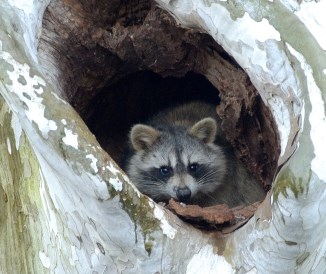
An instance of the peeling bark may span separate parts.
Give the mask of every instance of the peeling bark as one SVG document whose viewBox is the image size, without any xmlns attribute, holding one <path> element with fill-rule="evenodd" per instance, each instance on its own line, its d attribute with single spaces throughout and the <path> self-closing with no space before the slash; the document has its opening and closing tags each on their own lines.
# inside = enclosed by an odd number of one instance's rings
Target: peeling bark
<svg viewBox="0 0 326 274">
<path fill-rule="evenodd" d="M 187 205 L 181 204 L 171 199 L 168 204 L 168 208 L 182 219 L 194 225 L 199 228 L 206 230 L 218 230 L 223 232 L 221 233 L 230 233 L 232 232 L 247 222 L 254 214 L 261 202 L 257 202 L 251 205 L 247 206 L 242 206 L 231 208 L 224 204 L 217 205 L 203 208 L 197 205 Z"/>
</svg>

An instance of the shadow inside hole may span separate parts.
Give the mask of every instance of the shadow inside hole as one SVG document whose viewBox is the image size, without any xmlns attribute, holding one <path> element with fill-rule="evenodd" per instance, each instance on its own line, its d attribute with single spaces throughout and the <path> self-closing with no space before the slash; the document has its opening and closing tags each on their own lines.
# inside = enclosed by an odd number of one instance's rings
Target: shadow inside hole
<svg viewBox="0 0 326 274">
<path fill-rule="evenodd" d="M 89 104 L 85 113 L 87 114 L 86 121 L 90 129 L 96 136 L 101 145 L 121 167 L 128 142 L 128 134 L 131 128 L 135 123 L 144 122 L 154 114 L 167 107 L 195 100 L 199 100 L 219 105 L 220 101 L 219 92 L 204 76 L 190 72 L 181 78 L 171 77 L 164 78 L 150 71 L 142 71 L 130 75 L 114 83 L 106 85 Z M 189 216 L 197 216 L 192 219 L 186 216 L 186 214 L 178 211 L 178 207 L 172 207 L 169 203 L 168 208 L 182 219 L 201 229 L 210 230 L 220 230 L 229 233 L 238 228 L 251 218 L 259 204 L 259 202 L 237 211 L 217 204 L 215 211 L 216 220 L 208 220 L 205 213 L 209 213 L 209 208 L 200 211 L 196 205 L 187 205 Z M 241 216 L 240 220 L 233 218 L 235 216 Z"/>
<path fill-rule="evenodd" d="M 144 122 L 154 114 L 167 107 L 178 104 L 195 100 L 200 100 L 216 104 L 220 102 L 218 91 L 204 76 L 190 72 L 183 77 L 178 78 L 174 77 L 168 77 L 164 78 L 159 75 L 149 71 L 142 71 L 130 75 L 114 83 L 103 88 L 99 93 L 89 104 L 84 118 L 90 129 L 96 136 L 101 145 L 112 157 L 120 166 L 128 140 L 128 134 L 131 127 L 134 123 Z"/>
</svg>

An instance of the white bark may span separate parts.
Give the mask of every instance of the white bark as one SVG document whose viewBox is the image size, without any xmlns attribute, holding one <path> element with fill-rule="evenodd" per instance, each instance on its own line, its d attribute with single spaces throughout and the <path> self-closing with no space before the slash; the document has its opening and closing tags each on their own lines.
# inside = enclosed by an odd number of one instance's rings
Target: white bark
<svg viewBox="0 0 326 274">
<path fill-rule="evenodd" d="M 262 206 L 250 223 L 232 235 L 227 243 L 225 256 L 230 255 L 229 259 L 234 268 L 244 272 L 254 269 L 259 273 L 289 273 L 293 272 L 306 273 L 321 273 L 326 267 L 323 257 L 325 253 L 325 238 L 322 232 L 325 228 L 325 222 L 322 217 L 325 212 L 325 183 L 326 177 L 325 162 L 325 127 L 325 92 L 326 88 L 325 65 L 326 60 L 324 34 L 326 27 L 326 21 L 321 11 L 326 9 L 326 2 L 312 2 L 299 4 L 295 1 L 270 2 L 235 1 L 226 3 L 222 1 L 161 1 L 156 1 L 164 8 L 169 10 L 180 24 L 189 27 L 196 27 L 209 34 L 230 53 L 247 72 L 262 97 L 271 110 L 277 123 L 281 139 L 281 156 L 278 164 L 284 163 L 295 149 L 296 150 L 292 157 L 283 167 L 274 183 L 271 198 L 271 213 L 266 206 Z"/>
<path fill-rule="evenodd" d="M 4 197 L 1 204 L 0 241 L 0 272 L 7 273 L 114 273 L 215 273 L 253 272 L 262 273 L 319 273 L 326 268 L 325 255 L 325 189 L 326 171 L 323 167 L 326 162 L 324 137 L 326 124 L 325 113 L 325 41 L 322 34 L 326 31 L 326 22 L 321 11 L 326 10 L 324 1 L 299 4 L 295 1 L 251 1 L 157 0 L 156 2 L 171 13 L 181 25 L 205 31 L 227 50 L 246 71 L 275 117 L 281 138 L 282 149 L 280 163 L 284 163 L 295 149 L 294 154 L 282 168 L 269 195 L 250 222 L 230 236 L 222 239 L 216 235 L 208 235 L 194 229 L 140 195 L 101 148 L 72 108 L 56 95 L 57 90 L 44 80 L 44 72 L 37 62 L 37 46 L 42 14 L 49 1 L 3 0 L 0 4 L 0 99 L 0 147 L 2 156 L 0 174 L 0 197 Z"/>
</svg>

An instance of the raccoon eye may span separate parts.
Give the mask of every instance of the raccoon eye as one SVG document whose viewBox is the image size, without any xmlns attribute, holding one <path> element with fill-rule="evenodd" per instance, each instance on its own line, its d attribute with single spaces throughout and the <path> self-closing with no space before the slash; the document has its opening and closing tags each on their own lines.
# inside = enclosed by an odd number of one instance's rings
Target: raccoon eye
<svg viewBox="0 0 326 274">
<path fill-rule="evenodd" d="M 197 170 L 199 165 L 197 163 L 193 163 L 188 165 L 188 170 L 191 172 L 196 172 Z"/>
<path fill-rule="evenodd" d="M 171 167 L 167 166 L 163 166 L 161 167 L 160 168 L 160 173 L 165 176 L 166 176 L 170 175 L 171 171 Z"/>
</svg>

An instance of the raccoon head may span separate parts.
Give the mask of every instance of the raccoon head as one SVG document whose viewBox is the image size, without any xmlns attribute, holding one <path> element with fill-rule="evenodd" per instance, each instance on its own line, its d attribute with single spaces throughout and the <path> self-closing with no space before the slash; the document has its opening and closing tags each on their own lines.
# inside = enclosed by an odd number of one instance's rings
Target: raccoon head
<svg viewBox="0 0 326 274">
<path fill-rule="evenodd" d="M 130 136 L 131 143 L 135 151 L 140 151 L 150 149 L 158 139 L 160 136 L 160 131 L 150 126 L 141 124 L 136 124 L 138 125 L 133 126 L 131 131 Z M 209 117 L 201 120 L 188 129 L 188 133 L 193 136 L 197 138 L 205 143 L 214 143 L 216 135 L 217 127 L 215 120 Z"/>
<path fill-rule="evenodd" d="M 157 201 L 166 201 L 173 198 L 186 203 L 198 203 L 196 198 L 207 195 L 208 198 L 212 192 L 214 192 L 222 181 L 226 172 L 225 156 L 223 150 L 218 146 L 214 144 L 217 130 L 216 120 L 209 118 L 204 118 L 190 127 L 172 125 L 158 129 L 150 126 L 139 124 L 133 127 L 130 134 L 130 140 L 135 153 L 129 161 L 127 172 L 132 181 L 136 184 L 140 191 Z"/>
</svg>

